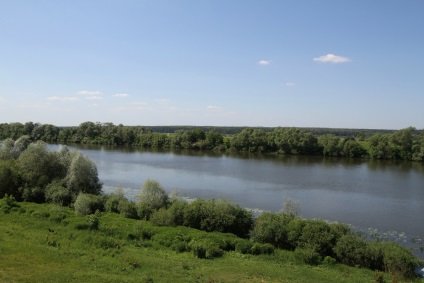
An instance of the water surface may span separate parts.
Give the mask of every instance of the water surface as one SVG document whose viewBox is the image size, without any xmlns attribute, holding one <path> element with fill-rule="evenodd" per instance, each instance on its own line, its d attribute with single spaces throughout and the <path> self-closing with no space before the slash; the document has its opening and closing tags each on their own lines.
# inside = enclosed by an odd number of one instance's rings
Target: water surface
<svg viewBox="0 0 424 283">
<path fill-rule="evenodd" d="M 257 155 L 229 155 L 184 151 L 148 151 L 129 148 L 100 146 L 85 146 L 77 145 L 69 148 L 77 149 L 94 160 L 98 168 L 99 175 L 105 186 L 105 191 L 110 191 L 119 186 L 124 187 L 128 198 L 135 198 L 145 180 L 149 178 L 159 181 L 169 193 L 175 189 L 183 196 L 191 198 L 212 198 L 225 197 L 244 207 L 275 212 L 279 211 L 285 198 L 289 198 L 300 203 L 301 215 L 310 218 L 319 218 L 347 223 L 362 228 L 373 227 L 383 231 L 393 230 L 416 236 L 424 236 L 424 165 L 420 163 L 400 161 L 375 161 L 320 157 Z"/>
</svg>

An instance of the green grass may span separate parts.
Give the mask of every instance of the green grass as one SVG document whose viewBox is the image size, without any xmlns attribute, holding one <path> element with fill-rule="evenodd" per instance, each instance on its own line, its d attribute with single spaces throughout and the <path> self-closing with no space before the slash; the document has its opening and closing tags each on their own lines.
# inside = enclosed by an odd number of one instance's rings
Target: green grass
<svg viewBox="0 0 424 283">
<path fill-rule="evenodd" d="M 10 213 L 0 213 L 0 282 L 374 282 L 374 272 L 369 270 L 349 267 L 341 264 L 310 266 L 297 262 L 292 252 L 277 250 L 274 254 L 257 256 L 233 251 L 235 243 L 241 240 L 230 234 L 208 233 L 184 227 L 155 227 L 148 222 L 124 218 L 118 214 L 100 213 L 100 225 L 98 230 L 90 230 L 86 217 L 76 216 L 72 209 L 46 204 L 20 203 L 20 208 L 13 208 Z M 201 259 L 194 256 L 189 247 L 193 241 L 203 241 L 215 243 L 228 250 L 220 257 L 209 259 Z M 392 282 L 390 276 L 385 274 L 385 282 Z"/>
</svg>

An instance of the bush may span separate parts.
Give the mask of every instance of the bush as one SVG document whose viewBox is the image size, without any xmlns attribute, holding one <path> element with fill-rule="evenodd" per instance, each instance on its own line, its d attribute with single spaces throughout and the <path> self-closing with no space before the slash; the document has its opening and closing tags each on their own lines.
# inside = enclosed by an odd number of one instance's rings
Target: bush
<svg viewBox="0 0 424 283">
<path fill-rule="evenodd" d="M 8 213 L 15 208 L 18 208 L 19 206 L 15 199 L 12 195 L 5 194 L 3 198 L 1 199 L 0 200 L 0 211 L 4 213 Z"/>
<path fill-rule="evenodd" d="M 270 254 L 274 253 L 274 246 L 270 244 L 264 244 L 256 243 L 251 247 L 250 252 L 251 254 L 255 255 L 266 254 Z"/>
<path fill-rule="evenodd" d="M 340 238 L 335 247 L 334 251 L 338 260 L 343 263 L 352 266 L 359 266 L 363 267 L 370 268 L 373 261 L 373 258 L 368 242 L 364 239 L 352 234 L 344 236 Z"/>
<path fill-rule="evenodd" d="M 247 254 L 249 253 L 251 249 L 253 244 L 250 242 L 246 240 L 244 240 L 240 239 L 236 241 L 235 246 L 235 251 L 236 251 L 242 254 Z"/>
<path fill-rule="evenodd" d="M 100 219 L 99 212 L 98 209 L 95 213 L 87 216 L 88 228 L 91 230 L 98 230 L 100 225 Z"/>
<path fill-rule="evenodd" d="M 202 239 L 203 240 L 193 240 L 189 243 L 189 247 L 190 247 L 194 255 L 199 258 L 207 258 L 209 259 L 213 258 L 220 257 L 224 254 L 224 250 L 220 249 L 219 245 L 211 241 L 206 240 Z"/>
<path fill-rule="evenodd" d="M 47 202 L 57 204 L 63 206 L 67 206 L 71 204 L 72 200 L 72 195 L 70 191 L 66 188 L 63 185 L 61 181 L 53 181 L 53 182 L 49 184 L 46 188 L 45 193 L 45 199 Z"/>
<path fill-rule="evenodd" d="M 340 237 L 349 231 L 347 226 L 339 224 L 330 224 L 322 220 L 314 220 L 294 219 L 288 226 L 288 237 L 289 241 L 294 247 L 311 248 L 318 252 L 322 257 L 334 255 L 333 249 Z"/>
<path fill-rule="evenodd" d="M 213 231 L 228 233 L 232 233 L 241 237 L 246 237 L 252 225 L 252 214 L 246 210 L 224 199 L 213 200 L 199 200 L 194 201 L 190 204 L 185 205 L 179 204 L 180 207 L 184 207 L 183 224 L 185 226 L 210 232 Z"/>
<path fill-rule="evenodd" d="M 273 245 L 279 248 L 283 248 L 290 249 L 292 248 L 288 240 L 288 225 L 294 218 L 294 216 L 290 214 L 278 214 L 266 212 L 256 218 L 254 227 L 253 232 L 253 239 L 260 243 L 268 243 Z"/>
<path fill-rule="evenodd" d="M 124 195 L 123 189 L 121 188 L 117 188 L 117 190 L 113 193 L 107 196 L 105 202 L 104 206 L 106 211 L 108 212 L 119 213 L 125 217 L 134 219 L 138 218 L 137 211 L 135 204 L 127 199 Z"/>
<path fill-rule="evenodd" d="M 152 222 L 152 224 L 159 226 L 174 226 L 173 216 L 171 211 L 165 208 L 162 208 L 152 214 L 150 221 Z"/>
<path fill-rule="evenodd" d="M 385 271 L 390 273 L 393 276 L 399 276 L 405 279 L 410 279 L 415 277 L 415 267 L 419 265 L 419 260 L 406 248 L 401 246 L 396 243 L 392 242 L 382 242 L 381 246 L 383 254 L 383 259 L 384 267 Z"/>
<path fill-rule="evenodd" d="M 86 215 L 92 214 L 97 210 L 101 211 L 103 208 L 102 198 L 100 196 L 89 194 L 80 193 L 77 198 L 74 205 L 76 213 L 81 216 Z"/>
<path fill-rule="evenodd" d="M 316 265 L 320 264 L 322 259 L 319 253 L 312 248 L 296 248 L 296 250 L 294 252 L 295 257 L 298 261 L 311 265 Z"/>
</svg>

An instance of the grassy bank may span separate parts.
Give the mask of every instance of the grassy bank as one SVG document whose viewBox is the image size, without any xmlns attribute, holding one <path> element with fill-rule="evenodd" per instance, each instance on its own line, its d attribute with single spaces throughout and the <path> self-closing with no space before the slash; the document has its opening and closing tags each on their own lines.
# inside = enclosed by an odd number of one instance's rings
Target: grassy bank
<svg viewBox="0 0 424 283">
<path fill-rule="evenodd" d="M 209 233 L 185 227 L 157 227 L 148 222 L 125 218 L 118 214 L 110 213 L 101 213 L 95 216 L 77 216 L 72 209 L 49 204 L 22 203 L 7 213 L 0 211 L 0 282 L 375 282 L 376 273 L 366 269 L 355 268 L 329 262 L 316 266 L 310 266 L 299 262 L 292 251 L 275 250 L 272 254 L 255 255 L 238 251 L 238 246 L 243 246 L 245 240 L 238 238 L 231 234 Z M 220 246 L 225 252 L 218 257 L 214 257 L 214 250 L 206 250 L 203 258 L 199 258 L 198 249 L 199 243 L 206 243 L 208 247 Z M 384 274 L 384 282 L 392 282 L 393 278 L 388 274 Z"/>
</svg>

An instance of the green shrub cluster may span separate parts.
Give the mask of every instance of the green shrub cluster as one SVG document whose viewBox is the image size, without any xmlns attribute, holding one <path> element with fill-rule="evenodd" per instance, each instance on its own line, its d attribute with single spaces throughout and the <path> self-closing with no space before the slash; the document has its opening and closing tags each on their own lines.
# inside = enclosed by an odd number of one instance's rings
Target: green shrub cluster
<svg viewBox="0 0 424 283">
<path fill-rule="evenodd" d="M 40 141 L 31 143 L 29 137 L 23 136 L 15 141 L 9 139 L 5 140 L 0 147 L 0 198 L 6 194 L 13 195 L 18 201 L 24 201 L 41 203 L 48 202 L 67 206 L 72 204 L 79 193 L 100 194 L 102 185 L 99 179 L 96 166 L 92 160 L 78 152 L 69 151 L 65 146 L 59 151 L 49 151 L 45 143 Z"/>
<path fill-rule="evenodd" d="M 234 234 L 241 237 L 247 237 L 252 226 L 253 221 L 253 217 L 251 213 L 245 209 L 224 199 L 217 199 L 205 200 L 199 199 L 190 203 L 183 200 L 176 200 L 167 208 L 160 209 L 152 214 L 151 220 L 155 225 L 169 226 L 185 226 L 210 232 L 215 231 Z"/>
<path fill-rule="evenodd" d="M 253 239 L 261 243 L 268 243 L 280 248 L 284 248 L 294 250 L 295 256 L 299 261 L 314 265 L 321 264 L 325 258 L 325 263 L 335 260 L 351 266 L 357 266 L 367 268 L 374 270 L 383 270 L 397 276 L 408 279 L 414 277 L 414 268 L 420 264 L 419 260 L 406 248 L 399 245 L 393 242 L 384 242 L 368 241 L 359 235 L 351 231 L 346 225 L 340 224 L 331 224 L 321 220 L 295 218 L 292 214 L 283 214 L 265 213 L 256 218 L 252 234 Z"/>
</svg>

